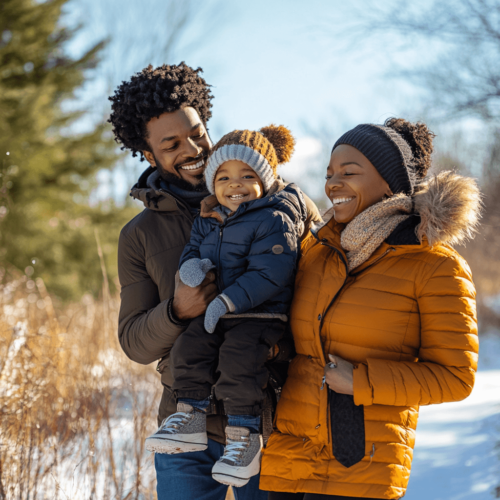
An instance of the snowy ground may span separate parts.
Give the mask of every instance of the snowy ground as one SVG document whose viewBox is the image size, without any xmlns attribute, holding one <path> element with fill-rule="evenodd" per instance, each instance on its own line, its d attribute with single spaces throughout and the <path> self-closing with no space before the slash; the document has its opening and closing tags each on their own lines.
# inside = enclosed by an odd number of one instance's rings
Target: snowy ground
<svg viewBox="0 0 500 500">
<path fill-rule="evenodd" d="M 494 500 L 496 487 L 500 486 L 500 335 L 481 336 L 479 371 L 477 375 L 475 387 L 470 397 L 463 402 L 421 407 L 412 471 L 407 494 L 404 500 Z M 87 498 L 90 485 L 85 478 L 75 482 L 72 471 L 60 474 L 65 480 L 58 484 L 65 497 L 74 500 Z M 125 418 L 117 419 L 112 425 L 114 436 L 120 450 L 130 444 L 130 437 L 133 433 L 131 419 Z M 154 484 L 154 468 L 152 463 L 147 463 L 141 474 L 143 481 Z M 128 481 L 130 487 L 134 482 L 133 463 Z M 122 465 L 124 476 L 128 475 L 126 470 L 131 464 L 127 462 Z M 124 455 L 117 449 L 117 456 Z"/>
<path fill-rule="evenodd" d="M 463 402 L 421 407 L 412 470 L 407 494 L 404 500 L 490 500 L 495 497 L 495 488 L 500 486 L 500 338 L 499 334 L 482 336 L 480 343 L 480 355 L 479 368 L 474 389 L 470 397 Z"/>
</svg>

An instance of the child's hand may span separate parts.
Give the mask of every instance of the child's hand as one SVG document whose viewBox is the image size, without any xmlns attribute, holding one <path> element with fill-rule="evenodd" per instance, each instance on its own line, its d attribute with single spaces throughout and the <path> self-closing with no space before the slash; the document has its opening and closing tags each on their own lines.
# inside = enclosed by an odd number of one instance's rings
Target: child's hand
<svg viewBox="0 0 500 500">
<path fill-rule="evenodd" d="M 183 283 L 193 288 L 199 286 L 203 281 L 208 271 L 215 267 L 209 259 L 205 259 L 201 260 L 197 258 L 194 258 L 187 261 L 181 266 L 180 271 L 180 278 Z"/>
<path fill-rule="evenodd" d="M 227 307 L 224 301 L 218 296 L 209 304 L 205 314 L 205 318 L 204 323 L 205 328 L 208 333 L 213 333 L 220 318 L 222 316 L 228 311 Z"/>
</svg>

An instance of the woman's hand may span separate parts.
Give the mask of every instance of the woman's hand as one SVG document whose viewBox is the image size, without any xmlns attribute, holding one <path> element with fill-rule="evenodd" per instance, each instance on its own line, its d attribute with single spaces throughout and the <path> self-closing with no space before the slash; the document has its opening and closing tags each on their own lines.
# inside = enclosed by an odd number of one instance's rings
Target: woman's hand
<svg viewBox="0 0 500 500">
<path fill-rule="evenodd" d="M 328 354 L 330 362 L 336 364 L 335 368 L 330 367 L 330 363 L 326 365 L 324 370 L 325 380 L 329 387 L 331 389 L 338 393 L 343 394 L 353 395 L 353 373 L 354 365 L 336 355 Z"/>
</svg>

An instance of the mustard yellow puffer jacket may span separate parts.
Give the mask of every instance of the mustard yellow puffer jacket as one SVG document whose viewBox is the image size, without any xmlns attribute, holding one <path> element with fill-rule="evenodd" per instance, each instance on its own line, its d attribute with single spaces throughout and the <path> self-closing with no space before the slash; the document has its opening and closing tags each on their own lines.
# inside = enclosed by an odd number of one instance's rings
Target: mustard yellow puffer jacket
<svg viewBox="0 0 500 500">
<path fill-rule="evenodd" d="M 275 427 L 263 455 L 260 488 L 269 491 L 304 492 L 355 497 L 397 499 L 405 494 L 410 474 L 419 406 L 462 400 L 470 394 L 474 383 L 478 348 L 475 291 L 469 266 L 446 242 L 457 242 L 466 235 L 478 218 L 479 196 L 474 182 L 446 172 L 431 180 L 415 203 L 421 217 L 419 230 L 424 239 L 407 244 L 408 232 L 401 225 L 399 238 L 405 244 L 393 244 L 398 238 L 388 238 L 365 263 L 348 273 L 345 255 L 340 245 L 340 232 L 344 228 L 332 219 L 304 242 L 291 313 L 291 323 L 297 354 L 290 366 L 289 375 L 277 408 Z M 354 364 L 354 404 L 364 406 L 365 434 L 365 456 L 362 461 L 346 469 L 332 454 L 327 391 L 320 388 L 326 361 L 324 353 L 334 353 Z"/>
</svg>

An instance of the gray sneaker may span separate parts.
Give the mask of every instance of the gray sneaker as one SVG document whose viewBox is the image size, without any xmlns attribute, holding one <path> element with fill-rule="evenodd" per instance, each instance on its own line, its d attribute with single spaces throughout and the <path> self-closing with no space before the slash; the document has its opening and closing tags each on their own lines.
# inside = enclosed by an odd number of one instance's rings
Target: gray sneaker
<svg viewBox="0 0 500 500">
<path fill-rule="evenodd" d="M 251 478 L 259 473 L 262 444 L 262 436 L 259 434 L 251 434 L 248 428 L 240 427 L 234 427 L 226 426 L 226 443 L 224 454 L 216 463 L 212 469 L 212 477 L 218 482 L 236 487 L 244 486 Z"/>
<path fill-rule="evenodd" d="M 177 405 L 177 412 L 164 420 L 157 431 L 146 439 L 146 449 L 152 452 L 168 454 L 173 454 L 207 450 L 208 442 L 206 428 L 206 414 L 196 410 L 190 405 L 179 402 Z"/>
</svg>

